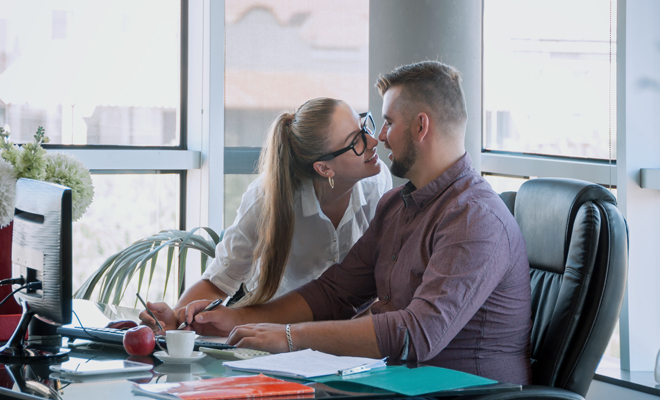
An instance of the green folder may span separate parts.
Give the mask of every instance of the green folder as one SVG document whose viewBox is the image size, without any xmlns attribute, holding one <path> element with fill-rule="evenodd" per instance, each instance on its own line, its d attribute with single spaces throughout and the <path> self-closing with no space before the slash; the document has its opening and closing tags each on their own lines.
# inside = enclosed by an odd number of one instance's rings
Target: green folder
<svg viewBox="0 0 660 400">
<path fill-rule="evenodd" d="M 415 368 L 408 368 L 404 366 L 389 366 L 384 368 L 377 369 L 367 372 L 344 376 L 336 375 L 325 376 L 309 379 L 313 381 L 327 384 L 333 382 L 350 382 L 378 388 L 408 396 L 414 396 L 425 395 L 442 391 L 460 389 L 468 387 L 485 385 L 498 383 L 496 381 L 467 373 L 438 367 L 426 366 Z"/>
</svg>

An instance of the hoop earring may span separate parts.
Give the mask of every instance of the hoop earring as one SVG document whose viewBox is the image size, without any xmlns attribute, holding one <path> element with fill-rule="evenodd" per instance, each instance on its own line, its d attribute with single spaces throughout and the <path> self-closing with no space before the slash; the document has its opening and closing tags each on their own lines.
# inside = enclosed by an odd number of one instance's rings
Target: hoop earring
<svg viewBox="0 0 660 400">
<path fill-rule="evenodd" d="M 332 190 L 334 187 L 334 181 L 333 177 L 328 177 L 329 183 Z"/>
</svg>

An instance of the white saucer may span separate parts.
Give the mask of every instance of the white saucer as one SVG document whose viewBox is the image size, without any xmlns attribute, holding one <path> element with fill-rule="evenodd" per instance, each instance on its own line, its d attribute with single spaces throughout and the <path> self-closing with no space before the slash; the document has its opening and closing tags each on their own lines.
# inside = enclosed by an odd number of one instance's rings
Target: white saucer
<svg viewBox="0 0 660 400">
<path fill-rule="evenodd" d="M 156 351 L 153 355 L 160 360 L 165 363 L 180 364 L 186 364 L 194 362 L 200 360 L 206 356 L 206 354 L 200 351 L 194 351 L 190 357 L 172 357 L 164 351 Z"/>
</svg>

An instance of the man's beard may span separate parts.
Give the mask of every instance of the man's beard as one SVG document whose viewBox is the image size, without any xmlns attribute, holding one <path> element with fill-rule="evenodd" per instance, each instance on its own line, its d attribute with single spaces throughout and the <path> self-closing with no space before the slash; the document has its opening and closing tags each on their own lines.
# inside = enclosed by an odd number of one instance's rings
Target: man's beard
<svg viewBox="0 0 660 400">
<path fill-rule="evenodd" d="M 404 133 L 404 140 L 405 140 L 403 152 L 401 156 L 393 159 L 391 164 L 390 171 L 393 175 L 401 178 L 405 178 L 405 176 L 416 162 L 417 156 L 417 152 L 414 146 L 412 138 L 412 128 L 408 127 Z"/>
</svg>

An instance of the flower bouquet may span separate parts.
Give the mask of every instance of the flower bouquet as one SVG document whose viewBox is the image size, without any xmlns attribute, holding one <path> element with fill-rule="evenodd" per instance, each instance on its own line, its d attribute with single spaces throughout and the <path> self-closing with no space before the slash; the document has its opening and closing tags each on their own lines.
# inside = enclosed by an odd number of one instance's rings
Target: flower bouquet
<svg viewBox="0 0 660 400">
<path fill-rule="evenodd" d="M 15 183 L 18 178 L 27 178 L 46 181 L 69 187 L 72 191 L 72 217 L 74 221 L 78 220 L 84 213 L 93 200 L 94 190 L 89 170 L 74 156 L 64 153 L 47 153 L 40 144 L 50 141 L 45 135 L 44 127 L 39 127 L 33 141 L 19 146 L 9 142 L 9 133 L 0 127 L 0 228 L 7 226 L 13 220 L 15 199 Z"/>
<path fill-rule="evenodd" d="M 24 178 L 47 181 L 69 187 L 72 192 L 72 220 L 77 220 L 82 216 L 92 202 L 94 191 L 89 170 L 74 156 L 62 153 L 47 153 L 41 145 L 49 141 L 43 128 L 39 127 L 34 137 L 34 141 L 20 146 L 14 144 L 9 141 L 9 133 L 0 127 L 0 279 L 11 277 L 12 222 L 14 217 L 16 186 L 17 179 Z M 21 312 L 15 303 L 11 302 L 0 308 L 0 313 Z M 0 299 L 12 289 L 3 286 L 0 290 Z"/>
</svg>

